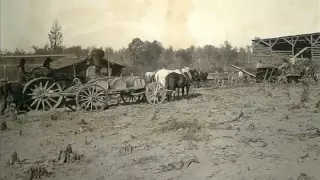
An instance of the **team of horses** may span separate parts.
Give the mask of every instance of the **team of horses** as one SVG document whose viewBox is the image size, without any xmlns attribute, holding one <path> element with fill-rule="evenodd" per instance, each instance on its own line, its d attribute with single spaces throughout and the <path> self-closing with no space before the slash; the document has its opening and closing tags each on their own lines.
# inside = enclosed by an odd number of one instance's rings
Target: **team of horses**
<svg viewBox="0 0 320 180">
<path fill-rule="evenodd" d="M 193 82 L 205 80 L 207 78 L 207 74 L 202 72 L 195 69 L 191 69 L 188 67 L 184 67 L 180 69 L 171 70 L 163 68 L 159 70 L 151 72 L 146 72 L 145 75 L 146 80 L 150 82 L 158 82 L 162 84 L 165 88 L 171 92 L 167 97 L 169 101 L 176 97 L 180 97 L 180 88 L 182 91 L 182 96 L 184 96 L 185 88 L 186 90 L 186 97 L 189 98 L 190 87 Z"/>
</svg>

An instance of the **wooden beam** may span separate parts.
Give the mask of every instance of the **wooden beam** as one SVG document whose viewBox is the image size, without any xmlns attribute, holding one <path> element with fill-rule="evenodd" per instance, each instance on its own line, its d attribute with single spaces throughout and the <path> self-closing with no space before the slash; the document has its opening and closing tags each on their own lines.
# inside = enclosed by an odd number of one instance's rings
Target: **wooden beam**
<svg viewBox="0 0 320 180">
<path fill-rule="evenodd" d="M 290 41 L 285 38 L 281 38 L 291 45 L 293 45 Z"/>
<path fill-rule="evenodd" d="M 312 42 L 309 38 L 308 40 L 308 37 L 305 37 L 306 40 L 311 44 L 312 44 Z"/>
<path fill-rule="evenodd" d="M 294 50 L 295 44 L 293 44 L 294 40 L 293 42 L 293 37 L 291 37 L 292 47 L 292 56 L 294 56 L 295 50 L 294 52 L 295 48 Z"/>
<path fill-rule="evenodd" d="M 271 40 L 269 40 L 269 48 L 271 56 L 272 54 L 272 48 L 271 43 L 272 45 Z"/>
<path fill-rule="evenodd" d="M 250 75 L 250 76 L 255 78 L 256 76 L 253 74 L 238 67 L 234 65 L 231 65 L 231 67 L 232 67 L 240 71 L 241 71 L 246 74 Z"/>
<path fill-rule="evenodd" d="M 296 54 L 295 54 L 293 58 L 296 58 L 297 57 L 305 51 L 311 47 L 306 47 L 301 50 Z"/>
<path fill-rule="evenodd" d="M 271 45 L 266 42 L 262 40 L 259 41 L 262 42 L 268 46 L 271 47 Z"/>
<path fill-rule="evenodd" d="M 272 47 L 276 44 L 279 39 L 277 38 L 274 43 L 272 43 L 271 47 Z"/>
<path fill-rule="evenodd" d="M 258 41 L 258 43 L 254 42 L 252 46 L 252 50 L 253 49 L 259 44 L 260 41 Z"/>
<path fill-rule="evenodd" d="M 320 37 L 320 35 L 314 42 L 313 44 L 315 44 L 319 41 Z"/>
<path fill-rule="evenodd" d="M 293 43 L 293 45 L 297 45 L 296 44 L 298 41 L 299 37 L 298 35 L 296 39 Z"/>
<path fill-rule="evenodd" d="M 50 55 L 20 55 L 6 56 L 2 56 L 2 58 L 34 58 L 49 57 L 62 57 L 71 56 L 75 56 L 75 54 L 52 54 Z"/>
</svg>

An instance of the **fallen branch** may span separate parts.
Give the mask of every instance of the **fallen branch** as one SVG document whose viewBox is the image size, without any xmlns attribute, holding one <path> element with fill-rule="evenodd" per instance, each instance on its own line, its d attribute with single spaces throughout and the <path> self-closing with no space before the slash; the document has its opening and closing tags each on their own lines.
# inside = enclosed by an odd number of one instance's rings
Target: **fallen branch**
<svg viewBox="0 0 320 180">
<path fill-rule="evenodd" d="M 20 164 L 26 161 L 28 159 L 21 160 L 19 159 L 18 154 L 15 150 L 11 155 L 10 159 L 7 163 L 8 167 L 9 166 L 17 164 Z"/>
<path fill-rule="evenodd" d="M 244 113 L 241 111 L 240 115 L 234 119 L 229 121 L 225 121 L 216 123 L 214 123 L 210 126 L 218 126 L 224 124 L 231 123 L 237 121 L 242 117 L 243 117 Z"/>
<path fill-rule="evenodd" d="M 177 162 L 173 163 L 169 163 L 168 165 L 161 165 L 160 167 L 162 172 L 165 172 L 175 170 L 181 170 L 183 168 L 187 168 L 193 163 L 200 163 L 200 161 L 195 157 L 192 158 L 186 161 L 181 160 Z"/>
</svg>

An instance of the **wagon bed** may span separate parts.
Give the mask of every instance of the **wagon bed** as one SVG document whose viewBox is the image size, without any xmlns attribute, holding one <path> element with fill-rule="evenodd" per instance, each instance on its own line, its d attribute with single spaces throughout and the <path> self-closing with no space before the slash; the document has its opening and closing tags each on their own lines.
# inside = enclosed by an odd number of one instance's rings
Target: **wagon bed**
<svg viewBox="0 0 320 180">
<path fill-rule="evenodd" d="M 40 77 L 28 82 L 23 91 L 24 103 L 32 110 L 51 110 L 59 107 L 62 103 L 71 110 L 79 109 L 85 111 L 99 111 L 107 108 L 112 98 L 119 98 L 119 96 L 124 103 L 132 103 L 146 100 L 150 104 L 154 105 L 161 104 L 164 100 L 166 95 L 166 91 L 160 83 L 156 82 L 145 84 L 145 81 L 141 78 L 137 76 L 132 76 L 130 77 L 104 77 L 92 80 L 86 83 L 82 83 L 78 78 L 74 79 L 73 83 L 67 88 L 63 90 L 59 82 L 47 77 Z M 142 86 L 118 88 L 109 88 L 112 86 L 110 82 L 116 79 L 123 83 L 125 78 L 131 79 L 135 78 L 141 80 Z"/>
</svg>

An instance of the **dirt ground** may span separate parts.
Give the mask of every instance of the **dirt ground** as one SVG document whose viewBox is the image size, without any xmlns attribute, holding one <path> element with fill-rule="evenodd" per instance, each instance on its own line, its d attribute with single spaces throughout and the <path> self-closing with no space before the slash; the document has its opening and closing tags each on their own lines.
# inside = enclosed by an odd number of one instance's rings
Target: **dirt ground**
<svg viewBox="0 0 320 180">
<path fill-rule="evenodd" d="M 198 96 L 191 98 L 163 104 L 156 108 L 148 104 L 130 105 L 114 107 L 100 113 L 88 113 L 59 111 L 43 115 L 31 114 L 18 116 L 17 118 L 9 117 L 5 120 L 9 129 L 1 131 L 1 152 L 0 156 L 1 166 L 0 180 L 27 179 L 30 166 L 43 168 L 33 169 L 34 177 L 42 175 L 42 179 L 71 180 L 167 180 L 171 179 L 188 180 L 284 180 L 320 179 L 320 130 L 320 108 L 316 105 L 320 98 L 320 84 L 312 84 L 308 89 L 301 84 L 293 84 L 289 86 L 283 85 L 257 85 L 246 87 L 215 89 L 197 89 Z M 60 149 L 65 149 L 69 143 L 73 151 L 69 159 L 62 155 L 58 160 Z M 8 165 L 11 155 L 16 150 L 21 163 L 13 165 Z"/>
</svg>

